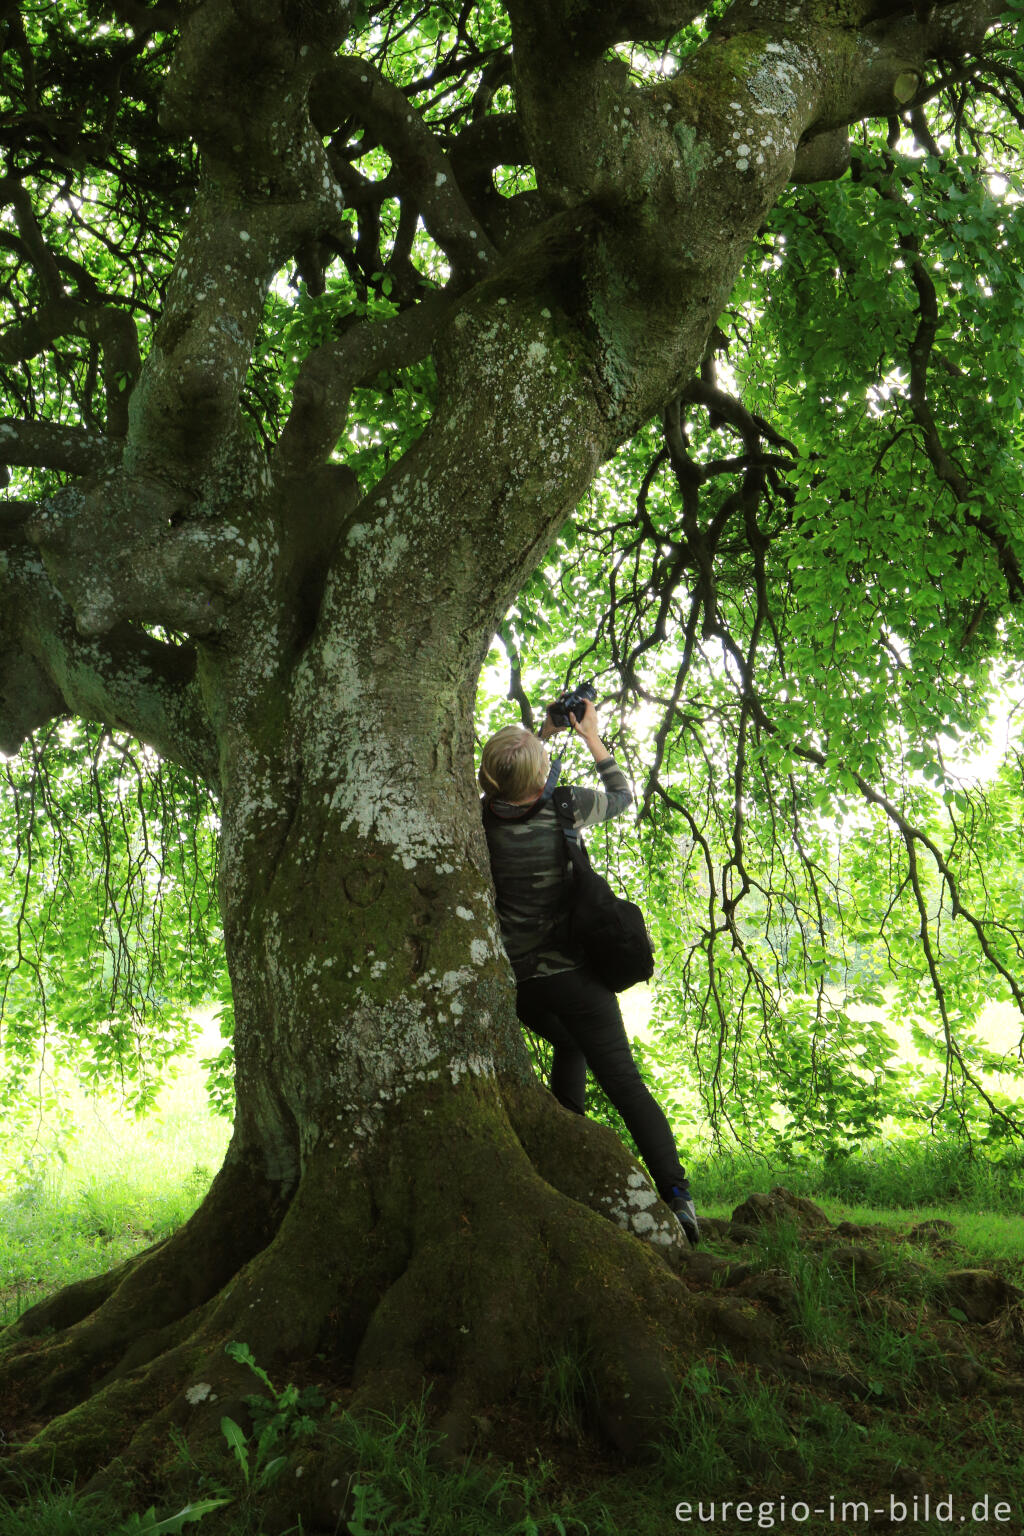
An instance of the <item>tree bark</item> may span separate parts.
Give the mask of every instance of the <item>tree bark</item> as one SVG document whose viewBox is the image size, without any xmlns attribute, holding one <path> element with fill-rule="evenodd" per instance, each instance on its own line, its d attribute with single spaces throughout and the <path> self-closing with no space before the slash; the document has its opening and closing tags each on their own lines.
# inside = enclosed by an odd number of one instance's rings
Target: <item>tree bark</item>
<svg viewBox="0 0 1024 1536">
<path fill-rule="evenodd" d="M 219 786 L 222 814 L 221 901 L 236 1015 L 237 1119 L 226 1162 L 201 1209 L 179 1233 L 101 1280 L 74 1287 L 27 1312 L 6 1334 L 0 1380 L 26 1432 L 14 1467 L 158 1474 L 171 1425 L 197 1445 L 216 1441 L 220 1416 L 253 1384 L 223 1349 L 241 1339 L 271 1375 L 318 1374 L 352 1406 L 401 1404 L 432 1382 L 434 1404 L 457 1439 L 478 1409 L 524 1392 L 548 1349 L 574 1336 L 594 1363 L 594 1413 L 619 1446 L 634 1447 L 658 1417 L 698 1337 L 760 1352 L 769 1334 L 681 1286 L 682 1235 L 634 1162 L 609 1132 L 565 1113 L 531 1078 L 515 1019 L 510 974 L 499 941 L 473 778 L 472 701 L 479 666 L 503 613 L 605 458 L 687 384 L 765 213 L 792 177 L 841 167 L 844 125 L 890 107 L 912 67 L 988 24 L 981 6 L 897 7 L 807 5 L 739 4 L 678 77 L 637 90 L 602 55 L 636 9 L 608 3 L 540 6 L 511 0 L 521 137 L 536 168 L 543 214 L 499 252 L 464 201 L 440 194 L 453 164 L 445 157 L 417 163 L 432 223 L 458 271 L 451 292 L 376 329 L 355 327 L 309 353 L 277 454 L 260 455 L 242 430 L 237 405 L 269 283 L 287 255 L 337 221 L 340 197 L 304 103 L 311 83 L 332 79 L 373 122 L 398 162 L 423 148 L 384 84 L 330 68 L 343 8 L 244 7 L 208 0 L 190 9 L 165 105 L 169 122 L 197 119 L 205 170 L 160 324 L 115 446 L 80 432 L 61 438 L 54 463 L 88 476 L 5 522 L 0 547 L 0 746 L 10 747 L 61 711 L 118 721 Z M 429 429 L 362 501 L 332 454 L 354 386 L 390 362 L 431 349 L 439 396 Z M 3 423 L 17 464 L 44 450 L 44 436 Z M 646 5 L 643 28 L 679 21 L 689 7 Z M 191 637 L 188 647 L 164 647 L 141 628 L 160 624 Z M 268 106 L 281 79 L 297 83 L 278 119 Z M 249 87 L 235 53 L 255 58 Z"/>
<path fill-rule="evenodd" d="M 27 1312 L 9 1331 L 2 1377 L 7 1393 L 54 1417 L 13 1461 L 84 1477 L 112 1464 L 155 1477 L 172 1424 L 198 1446 L 216 1437 L 224 1405 L 253 1386 L 222 1350 L 231 1338 L 245 1342 L 270 1374 L 287 1380 L 319 1360 L 324 1378 L 355 1407 L 399 1407 L 432 1382 L 434 1407 L 455 1440 L 470 1435 L 473 1415 L 522 1391 L 562 1337 L 573 1336 L 595 1361 L 595 1414 L 618 1445 L 631 1449 L 666 1405 L 696 1326 L 664 1257 L 683 1253 L 678 1225 L 613 1135 L 562 1110 L 533 1079 L 521 1041 L 495 923 L 473 794 L 465 774 L 467 702 L 463 685 L 443 701 L 432 673 L 420 681 L 438 727 L 432 749 L 399 705 L 378 722 L 324 699 L 314 739 L 304 717 L 302 763 L 276 730 L 241 746 L 224 771 L 222 888 L 236 1018 L 238 1108 L 228 1157 L 205 1203 L 182 1231 L 107 1278 L 73 1287 Z M 318 761 L 348 765 L 341 776 L 314 770 Z"/>
</svg>

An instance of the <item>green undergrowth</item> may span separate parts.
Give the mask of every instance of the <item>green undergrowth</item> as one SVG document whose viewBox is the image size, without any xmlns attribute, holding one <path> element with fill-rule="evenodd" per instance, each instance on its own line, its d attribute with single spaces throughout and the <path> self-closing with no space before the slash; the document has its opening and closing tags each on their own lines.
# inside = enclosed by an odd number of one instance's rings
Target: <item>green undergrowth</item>
<svg viewBox="0 0 1024 1536">
<path fill-rule="evenodd" d="M 952 1238 L 978 1265 L 994 1265 L 1024 1274 L 1024 1224 L 1020 1215 L 968 1209 L 953 1205 L 924 1205 L 910 1209 L 896 1209 L 857 1204 L 813 1194 L 815 1201 L 835 1225 L 845 1222 L 889 1229 L 896 1239 L 913 1225 L 934 1221 L 948 1221 L 954 1229 Z M 736 1203 L 719 1200 L 702 1200 L 700 1206 L 701 1216 L 728 1219 Z"/>
<path fill-rule="evenodd" d="M 77 1129 L 69 1136 L 59 1123 L 42 1118 L 31 1142 L 0 1145 L 0 1327 L 59 1286 L 106 1270 L 178 1228 L 201 1202 L 223 1157 L 231 1126 L 206 1108 L 202 1067 L 193 1059 L 161 1094 L 156 1112 L 141 1118 L 123 1110 L 110 1098 L 91 1096 L 72 1084 L 67 1087 L 66 1117 Z"/>
<path fill-rule="evenodd" d="M 76 1499 L 73 1488 L 65 1484 L 38 1479 L 25 1484 L 24 1497 L 14 1502 L 8 1499 L 0 1499 L 0 1536 L 111 1536 L 123 1518 L 107 1501 Z"/>
<path fill-rule="evenodd" d="M 66 1185 L 42 1180 L 25 1184 L 16 1194 L 0 1200 L 0 1327 L 49 1292 L 75 1280 L 105 1271 L 139 1250 L 170 1235 L 193 1212 L 205 1194 L 212 1176 L 210 1168 L 194 1164 L 175 1187 L 119 1177 L 115 1170 Z"/>
<path fill-rule="evenodd" d="M 1024 1211 L 1024 1148 L 1004 1147 L 997 1152 L 946 1136 L 922 1134 L 916 1138 L 904 1136 L 866 1142 L 842 1155 L 823 1156 L 720 1150 L 691 1158 L 687 1166 L 692 1186 L 703 1208 L 732 1206 L 742 1201 L 751 1189 L 763 1189 L 777 1183 L 815 1200 L 834 1200 L 850 1207 L 900 1211 L 954 1207 L 963 1215 L 975 1210 L 1019 1217 Z"/>
<path fill-rule="evenodd" d="M 465 1461 L 447 1458 L 422 1408 L 397 1422 L 377 1417 L 357 1421 L 327 1402 L 317 1412 L 317 1434 L 342 1442 L 353 1495 L 338 1536 L 657 1536 L 686 1528 L 730 1536 L 743 1529 L 812 1530 L 865 1528 L 863 1520 L 785 1519 L 783 1500 L 870 1502 L 873 1509 L 947 1496 L 956 1500 L 952 1527 L 967 1533 L 1020 1528 L 1024 1477 L 1024 1391 L 1004 1389 L 1010 1377 L 1024 1378 L 1021 1310 L 1009 1304 L 985 1324 L 969 1320 L 945 1281 L 951 1270 L 984 1269 L 1024 1288 L 1024 1225 L 1021 1221 L 1022 1162 L 1005 1155 L 999 1162 L 934 1138 L 869 1144 L 849 1158 L 780 1160 L 720 1153 L 689 1163 L 700 1211 L 709 1218 L 727 1218 L 752 1190 L 781 1185 L 818 1203 L 833 1229 L 800 1229 L 783 1220 L 738 1244 L 711 1220 L 704 1248 L 722 1266 L 697 1288 L 742 1300 L 774 1330 L 770 1360 L 744 1359 L 710 1348 L 693 1361 L 648 1459 L 627 1468 L 610 1453 L 593 1419 L 592 1362 L 580 1343 L 551 1357 L 520 1424 L 496 1410 Z M 188 1085 L 148 1123 L 117 1119 L 103 1110 L 101 1132 L 57 1151 L 44 1144 L 11 1166 L 0 1204 L 0 1324 L 66 1282 L 101 1270 L 172 1231 L 200 1201 L 218 1162 L 226 1127 L 190 1108 Z M 177 1481 L 149 1522 L 58 1485 L 36 1484 L 17 1505 L 0 1501 L 0 1536 L 157 1536 L 180 1528 L 206 1536 L 271 1536 L 261 1523 L 275 1464 L 290 1448 L 269 1445 L 261 1463 L 250 1439 L 224 1445 L 222 1482 Z M 973 1523 L 969 1510 L 984 1495 L 1015 1500 L 1013 1520 Z M 697 1504 L 731 1500 L 751 1502 L 750 1519 L 697 1519 Z M 898 1528 L 932 1536 L 943 1526 L 907 1519 Z M 689 1522 L 674 1516 L 688 1502 L 694 1507 Z"/>
<path fill-rule="evenodd" d="M 710 1284 L 721 1296 L 747 1299 L 775 1331 L 766 1361 L 711 1348 L 692 1364 L 646 1465 L 606 1476 L 600 1486 L 603 1515 L 587 1504 L 582 1485 L 576 1509 L 601 1536 L 627 1531 L 642 1536 L 688 1528 L 730 1536 L 744 1529 L 856 1529 L 879 1524 L 935 1536 L 935 1516 L 923 1519 L 925 1495 L 952 1511 L 945 1527 L 970 1532 L 1021 1528 L 1024 1501 L 1024 1301 L 1012 1286 L 1024 1278 L 1024 1232 L 1006 1222 L 1004 1262 L 994 1263 L 968 1243 L 949 1208 L 932 1223 L 923 1211 L 901 1216 L 862 1209 L 835 1212 L 843 1230 L 781 1220 L 735 1241 L 716 1225 L 703 1250 L 723 1265 Z M 964 1271 L 979 1272 L 980 1293 L 961 1294 Z M 978 1304 L 982 1310 L 970 1319 L 962 1308 Z"/>
<path fill-rule="evenodd" d="M 348 1500 L 335 1536 L 660 1536 L 686 1528 L 730 1536 L 743 1529 L 853 1530 L 879 1524 L 929 1536 L 944 1526 L 912 1517 L 924 1499 L 950 1501 L 951 1527 L 969 1533 L 1020 1528 L 1024 1465 L 1024 1306 L 1008 1290 L 985 1318 L 968 1318 L 954 1284 L 959 1271 L 984 1269 L 1019 1279 L 1023 1238 L 1006 1264 L 992 1265 L 944 1218 L 845 1209 L 845 1227 L 787 1219 L 735 1230 L 713 1221 L 702 1252 L 714 1268 L 697 1287 L 750 1308 L 769 1325 L 763 1359 L 710 1346 L 693 1359 L 645 1459 L 627 1466 L 610 1454 L 594 1419 L 591 1361 L 584 1346 L 570 1344 L 551 1360 L 520 1420 L 497 1409 L 466 1456 L 450 1457 L 423 1403 L 397 1421 L 376 1414 L 357 1419 L 318 1394 L 316 1400 L 289 1386 L 275 1390 L 254 1362 L 254 1383 L 266 1383 L 266 1403 L 250 1424 L 226 1427 L 222 1476 L 193 1476 L 185 1452 L 167 1497 L 147 1524 L 128 1524 L 125 1512 L 90 1500 L 75 1504 L 67 1489 L 39 1487 L 18 1506 L 0 1503 L 0 1536 L 156 1536 L 185 1508 L 211 1507 L 194 1526 L 208 1536 L 281 1536 L 281 1490 L 293 1485 L 294 1420 L 347 1470 Z M 869 1521 L 860 1512 L 893 1508 L 905 1518 Z M 989 1516 L 975 1522 L 971 1512 L 987 1498 Z M 263 1525 L 267 1498 L 277 1503 L 274 1520 Z M 996 1519 L 996 1505 L 1013 1513 Z"/>
<path fill-rule="evenodd" d="M 330 1453 L 346 1455 L 350 1465 L 345 1514 L 336 1525 L 339 1536 L 549 1536 L 587 1536 L 588 1531 L 612 1527 L 589 1524 L 577 1508 L 577 1492 L 561 1484 L 554 1463 L 535 1453 L 522 1468 L 483 1454 L 447 1464 L 442 1439 L 431 1428 L 422 1402 L 400 1419 L 373 1413 L 359 1418 L 343 1413 L 324 1419 L 317 1442 Z M 174 1499 L 146 1514 L 127 1516 L 105 1497 L 75 1498 L 72 1487 L 38 1480 L 16 1501 L 0 1498 L 0 1536 L 163 1536 L 163 1531 L 196 1530 L 201 1519 L 203 1536 L 264 1536 L 263 1503 L 275 1492 L 274 1461 L 238 1460 L 235 1475 L 197 1495 Z M 229 1442 L 236 1455 L 240 1440 L 254 1450 L 256 1444 L 233 1424 Z M 272 1530 L 280 1534 L 289 1526 L 278 1499 Z M 605 1514 L 599 1500 L 588 1498 L 582 1502 L 600 1519 Z M 298 1536 L 304 1529 L 301 1518 L 289 1527 Z"/>
</svg>

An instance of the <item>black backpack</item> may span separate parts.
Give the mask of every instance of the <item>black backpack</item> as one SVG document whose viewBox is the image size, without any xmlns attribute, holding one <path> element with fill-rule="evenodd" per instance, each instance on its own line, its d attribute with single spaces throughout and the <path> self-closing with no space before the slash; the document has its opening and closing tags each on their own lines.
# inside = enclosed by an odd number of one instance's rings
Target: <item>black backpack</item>
<svg viewBox="0 0 1024 1536">
<path fill-rule="evenodd" d="M 568 931 L 573 945 L 590 969 L 611 991 L 621 992 L 641 981 L 649 980 L 654 970 L 653 948 L 641 909 L 634 903 L 616 895 L 606 880 L 592 868 L 588 853 L 574 829 L 571 790 L 561 787 L 553 792 L 552 801 L 563 828 L 573 881 Z"/>
</svg>

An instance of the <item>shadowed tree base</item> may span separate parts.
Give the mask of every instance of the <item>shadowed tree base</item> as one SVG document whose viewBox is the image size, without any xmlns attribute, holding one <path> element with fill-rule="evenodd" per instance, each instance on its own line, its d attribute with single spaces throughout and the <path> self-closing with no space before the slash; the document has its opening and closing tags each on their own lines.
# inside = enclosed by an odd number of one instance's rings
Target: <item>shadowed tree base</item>
<svg viewBox="0 0 1024 1536">
<path fill-rule="evenodd" d="M 310 1160 L 293 1200 L 278 1220 L 229 1165 L 199 1210 L 177 1234 L 103 1277 L 72 1286 L 27 1312 L 6 1332 L 0 1390 L 14 1411 L 9 1433 L 22 1445 L 7 1462 L 8 1481 L 27 1471 L 53 1472 L 96 1487 L 129 1479 L 137 1488 L 158 1488 L 176 1429 L 200 1462 L 223 1443 L 219 1422 L 226 1412 L 245 1420 L 243 1397 L 257 1385 L 250 1372 L 225 1353 L 225 1344 L 241 1340 L 276 1381 L 315 1378 L 353 1409 L 395 1409 L 418 1400 L 429 1381 L 431 1408 L 456 1447 L 471 1435 L 473 1416 L 513 1400 L 529 1408 L 530 1386 L 554 1353 L 570 1345 L 584 1351 L 593 1371 L 593 1420 L 618 1450 L 632 1454 L 665 1414 L 695 1346 L 722 1338 L 742 1345 L 732 1303 L 691 1294 L 679 1276 L 687 1255 L 678 1226 L 611 1131 L 570 1115 L 534 1083 L 504 1093 L 490 1079 L 466 1081 L 456 1093 L 429 1084 L 403 1097 L 372 1157 L 339 1155 L 325 1142 Z M 626 1186 L 629 1200 L 606 1194 Z"/>
<path fill-rule="evenodd" d="M 427 1397 L 439 1458 L 460 1465 L 481 1439 L 499 1457 L 552 1443 L 551 1401 L 543 1384 L 556 1359 L 581 1367 L 573 1410 L 606 1476 L 608 1446 L 628 1461 L 665 1432 L 685 1448 L 686 1406 L 673 1400 L 695 1359 L 719 1386 L 702 1408 L 732 1436 L 730 1456 L 771 1489 L 839 1468 L 829 1426 L 845 1421 L 873 1458 L 867 1476 L 890 1486 L 889 1446 L 905 1415 L 969 1425 L 974 1397 L 997 1404 L 1008 1447 L 1020 1427 L 1024 1388 L 1022 1291 L 1000 1274 L 958 1267 L 946 1223 L 926 1222 L 905 1231 L 832 1222 L 814 1203 L 780 1189 L 751 1196 L 728 1220 L 705 1221 L 717 1253 L 691 1250 L 623 1147 L 607 1129 L 570 1115 L 537 1086 L 477 1078 L 457 1086 L 422 1085 L 399 1101 L 369 1156 L 336 1158 L 327 1143 L 310 1161 L 294 1198 L 272 1232 L 240 1219 L 237 1175 L 226 1169 L 193 1220 L 174 1237 L 104 1277 L 60 1292 L 7 1329 L 0 1385 L 8 1435 L 22 1440 L 0 1469 L 0 1487 L 18 1496 L 27 1472 L 75 1480 L 79 1492 L 105 1492 L 121 1506 L 173 1502 L 238 1480 L 220 1423 L 228 1415 L 256 1442 L 248 1396 L 262 1389 L 250 1369 L 224 1351 L 232 1340 L 246 1344 L 277 1386 L 318 1387 L 330 1406 L 308 1436 L 279 1435 L 270 1454 L 284 1459 L 276 1480 L 258 1490 L 259 1529 L 266 1533 L 344 1531 L 363 1464 L 329 1409 L 401 1411 Z M 767 1389 L 779 1420 L 776 1461 L 758 1459 L 764 1420 L 742 1412 Z M 905 1340 L 899 1366 L 880 1364 L 875 1331 Z M 817 1425 L 825 1437 L 802 1458 L 798 1436 Z M 250 1240 L 227 1277 L 222 1269 L 245 1230 Z M 796 1243 L 800 1260 L 787 1272 L 785 1255 Z"/>
</svg>

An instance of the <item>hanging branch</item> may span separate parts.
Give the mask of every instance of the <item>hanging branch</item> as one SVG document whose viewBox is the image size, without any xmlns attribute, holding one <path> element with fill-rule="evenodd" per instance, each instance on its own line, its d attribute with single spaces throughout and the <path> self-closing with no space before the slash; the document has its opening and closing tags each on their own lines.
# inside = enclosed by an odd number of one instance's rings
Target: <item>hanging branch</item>
<svg viewBox="0 0 1024 1536">
<path fill-rule="evenodd" d="M 66 1020 L 99 1014 L 115 1022 L 104 1038 L 113 1043 L 109 1056 L 96 1057 L 101 1072 L 117 1072 L 124 1088 L 129 1079 L 148 1095 L 159 1078 L 169 1015 L 160 997 L 167 960 L 163 931 L 174 929 L 176 964 L 181 949 L 189 961 L 177 994 L 187 1003 L 196 988 L 209 992 L 211 965 L 217 963 L 217 905 L 213 864 L 216 808 L 208 792 L 170 764 L 101 728 L 70 735 L 67 725 L 54 723 L 3 765 L 3 844 L 13 852 L 3 873 L 9 891 L 17 893 L 4 914 L 8 958 L 0 984 L 0 1026 L 10 1042 L 27 1016 L 40 1031 L 43 1071 L 49 1058 L 60 1065 L 90 1047 L 91 1036 Z M 89 763 L 84 784 L 67 780 L 69 757 Z M 59 1019 L 52 1013 L 52 999 L 59 994 L 62 1005 Z M 15 1076 L 20 1069 L 13 1055 L 8 1063 Z"/>
<path fill-rule="evenodd" d="M 987 512 L 977 510 L 975 490 L 963 469 L 946 447 L 938 428 L 929 395 L 928 377 L 941 320 L 935 285 L 922 252 L 920 240 L 916 234 L 904 231 L 898 235 L 897 246 L 909 258 L 908 265 L 918 302 L 918 325 L 907 351 L 909 378 L 908 395 L 912 418 L 920 433 L 922 444 L 939 482 L 951 492 L 966 522 L 977 530 L 994 549 L 1012 601 L 1019 602 L 1024 596 L 1024 582 L 1018 558 L 1006 534 Z M 881 199 L 905 212 L 905 204 L 900 192 L 895 163 L 890 156 L 886 169 L 886 180 L 871 176 L 870 183 Z M 862 168 L 858 169 L 859 179 L 869 179 Z"/>
<path fill-rule="evenodd" d="M 609 606 L 579 665 L 606 637 L 613 665 L 626 690 L 662 709 L 637 819 L 654 825 L 658 806 L 678 817 L 701 855 L 707 887 L 707 921 L 681 961 L 685 986 L 694 985 L 690 956 L 699 948 L 706 973 L 699 1005 L 702 1032 L 710 1030 L 711 1063 L 701 1084 L 707 1111 L 715 1133 L 728 1124 L 727 1070 L 743 1025 L 722 991 L 721 943 L 744 969 L 740 1013 L 756 997 L 766 1052 L 774 1060 L 776 1049 L 767 1021 L 776 1013 L 780 974 L 770 982 L 740 928 L 739 915 L 752 892 L 764 903 L 764 938 L 772 954 L 772 914 L 787 906 L 798 916 L 793 893 L 804 888 L 811 905 L 809 917 L 823 954 L 830 944 L 826 908 L 842 911 L 843 893 L 838 877 L 818 870 L 804 840 L 798 781 L 789 773 L 785 834 L 777 786 L 759 758 L 758 798 L 774 831 L 772 849 L 780 850 L 787 836 L 797 856 L 794 870 L 782 855 L 777 889 L 773 862 L 765 880 L 754 875 L 745 833 L 750 748 L 754 737 L 779 738 L 779 727 L 761 689 L 772 668 L 786 676 L 785 639 L 768 569 L 774 543 L 790 526 L 796 491 L 786 480 L 798 461 L 795 445 L 717 387 L 708 368 L 666 412 L 663 445 L 652 452 L 639 486 L 632 520 L 616 519 L 601 531 L 601 550 L 612 558 Z M 792 758 L 855 783 L 864 803 L 881 811 L 898 836 L 908 867 L 894 878 L 896 894 L 879 928 L 881 941 L 902 899 L 910 897 L 919 915 L 921 952 L 947 1044 L 943 1092 L 929 1113 L 937 1118 L 952 1101 L 964 1125 L 964 1100 L 952 1087 L 955 1075 L 994 1119 L 1018 1134 L 1024 1127 L 1021 1118 L 997 1104 L 968 1063 L 953 1026 L 918 850 L 926 852 L 949 897 L 951 917 L 967 926 L 980 952 L 1024 1015 L 1024 991 L 992 941 L 995 929 L 1010 930 L 970 906 L 948 856 L 857 768 L 815 742 L 786 735 Z M 903 238 L 900 248 L 915 259 L 911 271 L 919 306 L 911 360 L 911 406 L 935 473 L 964 503 L 971 490 L 941 443 L 926 388 L 940 320 L 922 255 Z M 734 680 L 735 702 L 729 723 L 729 809 L 719 802 L 720 767 L 700 741 L 704 721 L 728 722 L 720 707 L 686 696 L 711 640 L 718 645 Z M 662 781 L 673 731 L 690 731 L 705 760 L 708 812 L 729 850 L 721 866 L 693 810 Z M 641 662 L 677 635 L 680 652 L 669 696 L 655 696 L 641 676 Z M 819 966 L 810 981 L 819 1030 L 830 1007 L 826 973 Z M 732 631 L 722 580 L 746 600 L 743 637 Z M 708 452 L 713 432 L 738 435 L 742 451 L 729 455 Z M 815 1033 L 809 1054 L 812 1083 L 823 1067 Z M 1001 566 L 1015 596 L 1016 569 L 999 548 Z M 994 546 L 994 531 L 972 515 L 968 520 Z M 696 412 L 706 412 L 707 426 L 695 434 L 692 424 Z M 746 556 L 747 586 L 736 577 L 740 554 Z M 1024 961 L 1024 941 L 1010 932 L 1018 956 Z M 664 490 L 666 468 L 671 472 L 671 495 Z M 893 651 L 894 667 L 903 670 L 902 658 Z"/>
<path fill-rule="evenodd" d="M 510 670 L 509 688 L 506 697 L 518 704 L 522 723 L 529 732 L 534 733 L 535 729 L 532 705 L 522 685 L 522 669 L 520 653 L 508 625 L 502 624 L 498 631 L 498 637 L 507 656 Z"/>
</svg>

